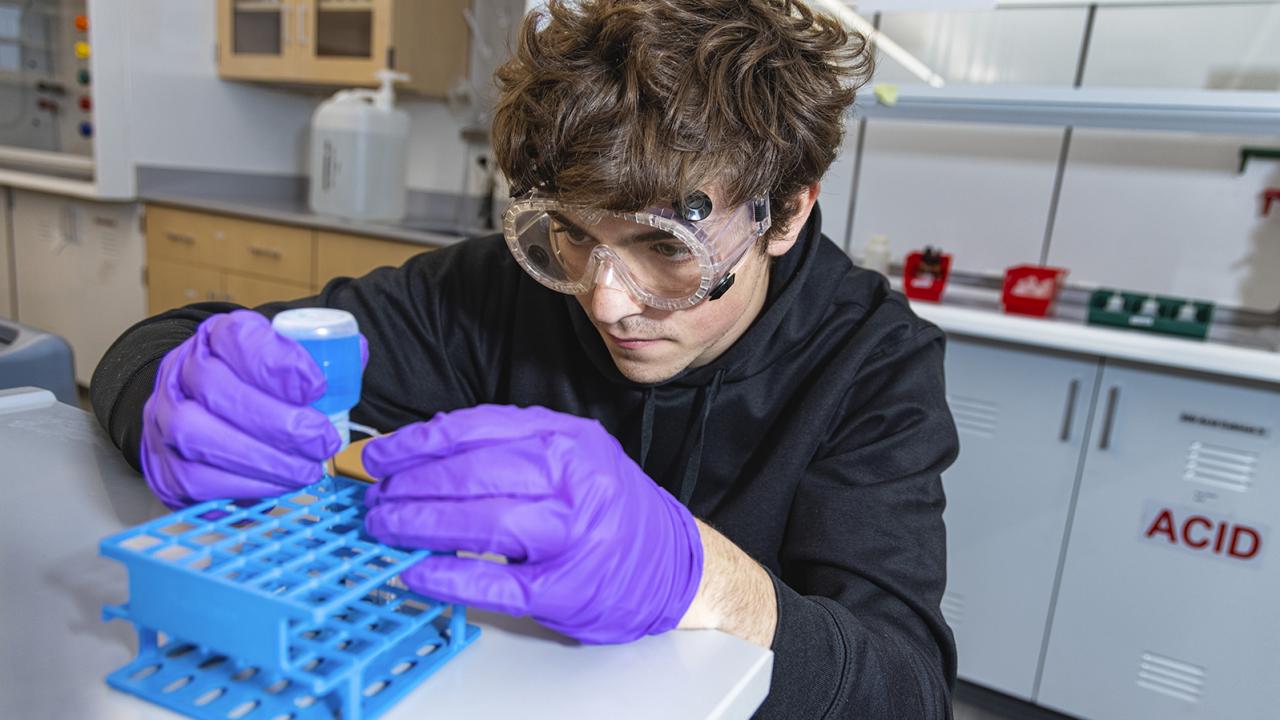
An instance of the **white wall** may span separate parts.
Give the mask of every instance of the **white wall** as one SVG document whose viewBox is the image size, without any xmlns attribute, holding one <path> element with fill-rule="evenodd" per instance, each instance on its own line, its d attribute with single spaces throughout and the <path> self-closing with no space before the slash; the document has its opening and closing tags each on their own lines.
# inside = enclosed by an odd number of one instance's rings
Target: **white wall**
<svg viewBox="0 0 1280 720">
<path fill-rule="evenodd" d="M 135 164 L 270 174 L 296 174 L 302 171 L 304 134 L 317 99 L 305 95 L 243 83 L 222 81 L 217 75 L 215 51 L 216 39 L 216 3 L 209 0 L 125 0 L 128 19 L 129 114 L 131 151 Z"/>
<path fill-rule="evenodd" d="M 1270 218 L 1260 216 L 1262 188 L 1280 186 L 1280 163 L 1251 161 L 1244 174 L 1237 174 L 1239 148 L 1245 144 L 1280 145 L 1280 136 L 1262 138 L 1176 133 L 1142 133 L 1076 129 L 1073 136 L 1050 252 L 1050 262 L 1072 268 L 1074 282 L 1124 287 L 1137 291 L 1186 295 L 1235 306 L 1274 311 L 1280 303 L 1280 215 L 1274 208 Z"/>
<path fill-rule="evenodd" d="M 1280 163 L 1256 160 L 1243 175 L 1235 172 L 1241 145 L 1279 146 L 1280 127 L 1276 136 L 1233 137 L 1188 133 L 1074 131 L 1049 239 L 1047 262 L 1069 267 L 1074 285 L 1115 285 L 1134 290 L 1204 298 L 1232 306 L 1274 311 L 1280 304 L 1280 216 L 1259 217 L 1262 189 L 1280 185 Z M 1010 264 L 1037 261 L 1045 236 L 1063 130 L 1048 127 L 871 121 L 868 125 L 850 241 L 856 256 L 871 234 L 888 234 L 896 257 L 928 243 L 954 250 L 958 269 L 995 275 Z M 1085 86 L 1144 86 L 1198 91 L 1219 88 L 1280 90 L 1280 4 L 1100 7 L 1082 78 Z M 1071 86 L 1084 33 L 1083 8 L 1004 8 L 991 11 L 884 14 L 880 27 L 952 83 Z M 875 81 L 910 82 L 910 78 L 886 59 Z"/>
<path fill-rule="evenodd" d="M 949 83 L 968 84 L 1009 84 L 1070 86 L 1074 78 L 1087 12 L 1084 7 L 1034 9 L 1014 8 L 997 12 L 905 12 L 884 14 L 880 27 L 884 33 Z M 915 83 L 920 82 L 893 60 L 881 52 L 875 82 Z"/>
<path fill-rule="evenodd" d="M 957 271 L 1000 274 L 1008 265 L 1039 261 L 1063 133 L 1061 129 L 945 123 L 869 121 L 862 151 L 862 167 L 849 247 L 858 257 L 872 235 L 887 234 L 894 257 L 901 259 L 910 251 L 934 244 L 954 254 Z M 1027 10 L 886 13 L 880 22 L 882 31 L 952 84 L 1017 84 L 1070 87 L 1075 75 L 1087 10 L 1078 7 Z M 874 82 L 918 82 L 893 61 L 881 54 Z"/>
<path fill-rule="evenodd" d="M 822 213 L 822 232 L 847 251 L 849 247 L 849 215 L 854 193 L 853 187 L 858 139 L 859 123 L 851 118 L 847 123 L 846 131 L 840 152 L 822 180 L 819 201 Z"/>
<path fill-rule="evenodd" d="M 1280 90 L 1280 4 L 1216 4 L 1157 7 L 1103 7 L 1098 10 L 1084 81 L 1087 86 L 1134 86 L 1205 89 Z"/>
<path fill-rule="evenodd" d="M 887 234 L 894 257 L 900 260 L 909 252 L 932 244 L 953 253 L 955 270 L 999 275 L 1010 265 L 1039 261 L 1061 144 L 1062 130 L 1051 128 L 995 127 L 969 124 L 869 121 L 862 156 L 863 165 L 853 225 L 852 246 L 860 253 L 872 235 Z"/>
<path fill-rule="evenodd" d="M 127 4 L 128 64 L 130 151 L 135 164 L 250 173 L 294 175 L 305 173 L 309 123 L 313 111 L 327 95 L 219 79 L 215 55 L 216 31 L 215 3 L 210 0 L 121 0 Z M 409 186 L 414 189 L 461 193 L 467 149 L 459 136 L 466 116 L 440 100 L 412 100 L 402 103 L 410 112 L 412 127 L 409 154 Z"/>
</svg>

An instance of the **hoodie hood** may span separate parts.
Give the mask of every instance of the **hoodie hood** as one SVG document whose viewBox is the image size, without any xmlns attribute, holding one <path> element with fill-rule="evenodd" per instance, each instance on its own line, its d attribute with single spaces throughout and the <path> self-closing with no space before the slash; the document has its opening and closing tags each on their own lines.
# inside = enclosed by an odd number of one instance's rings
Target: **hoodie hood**
<svg viewBox="0 0 1280 720">
<path fill-rule="evenodd" d="M 691 501 L 699 478 L 708 428 L 724 386 L 750 386 L 750 380 L 819 333 L 831 307 L 799 307 L 802 295 L 811 305 L 815 299 L 833 299 L 852 263 L 838 250 L 835 258 L 818 258 L 825 251 L 835 250 L 821 235 L 821 212 L 816 203 L 793 248 L 772 263 L 765 302 L 758 317 L 729 349 L 706 366 L 687 369 L 665 382 L 645 386 L 631 381 L 618 370 L 599 333 L 575 298 L 564 298 L 574 332 L 585 354 L 600 373 L 612 383 L 627 386 L 642 394 L 637 445 L 633 445 L 638 465 L 651 472 L 651 452 L 657 436 L 664 455 L 653 464 L 657 473 L 666 478 L 664 486 L 686 506 Z"/>
<path fill-rule="evenodd" d="M 822 308 L 795 309 L 802 294 L 806 299 L 831 298 L 851 263 L 841 253 L 845 267 L 829 267 L 830 272 L 815 272 L 822 242 L 820 207 L 815 204 L 792 249 L 774 261 L 770 270 L 769 287 L 760 314 L 741 337 L 721 355 L 706 365 L 685 370 L 655 387 L 702 388 L 717 382 L 734 383 L 751 377 L 771 366 L 783 355 L 818 331 L 828 313 Z M 648 386 L 630 381 L 618 370 L 599 333 L 575 298 L 566 295 L 564 299 L 578 341 L 596 368 L 610 381 L 639 388 Z"/>
</svg>

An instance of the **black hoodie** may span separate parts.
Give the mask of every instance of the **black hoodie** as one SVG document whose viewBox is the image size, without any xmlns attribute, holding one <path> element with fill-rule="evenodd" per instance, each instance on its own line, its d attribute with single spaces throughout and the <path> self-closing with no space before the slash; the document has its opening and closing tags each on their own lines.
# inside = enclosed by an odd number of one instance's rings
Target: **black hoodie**
<svg viewBox="0 0 1280 720">
<path fill-rule="evenodd" d="M 657 385 L 640 386 L 623 378 L 576 300 L 539 286 L 516 265 L 500 236 L 475 239 L 415 257 L 398 269 L 381 268 L 360 279 L 335 278 L 315 297 L 258 308 L 268 316 L 288 307 L 331 305 L 354 313 L 371 346 L 362 399 L 352 419 L 386 431 L 478 402 L 542 406 L 600 420 L 652 477 L 771 572 L 779 608 L 771 692 L 758 714 L 763 718 L 950 718 L 950 690 L 955 678 L 955 642 L 938 608 L 945 583 L 944 497 L 939 475 L 956 458 L 958 442 L 943 390 L 943 333 L 916 316 L 879 274 L 857 268 L 821 231 L 817 207 L 794 248 L 773 264 L 765 308 L 743 336 L 717 360 Z M 110 348 L 93 377 L 92 398 L 96 413 L 114 441 L 137 468 L 142 408 L 152 389 L 159 360 L 210 315 L 236 307 L 208 302 L 169 312 L 135 325 Z"/>
</svg>

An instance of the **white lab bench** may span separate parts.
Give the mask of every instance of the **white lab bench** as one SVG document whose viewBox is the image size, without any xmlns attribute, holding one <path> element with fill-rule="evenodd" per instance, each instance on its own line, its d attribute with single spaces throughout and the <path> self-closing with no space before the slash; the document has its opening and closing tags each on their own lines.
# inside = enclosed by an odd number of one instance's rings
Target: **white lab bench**
<svg viewBox="0 0 1280 720">
<path fill-rule="evenodd" d="M 54 402 L 51 394 L 28 390 L 0 391 L 0 457 L 5 460 L 3 501 L 0 505 L 0 718 L 170 718 L 174 714 L 107 687 L 104 676 L 132 659 L 137 647 L 132 626 L 122 621 L 103 623 L 100 607 L 127 599 L 125 568 L 97 554 L 100 538 L 166 513 L 87 412 Z M 620 646 L 584 646 L 567 640 L 526 619 L 472 611 L 467 619 L 483 629 L 479 639 L 408 695 L 385 718 L 519 717 L 524 718 L 747 718 L 768 694 L 773 653 L 752 644 L 715 631 L 678 631 Z"/>
<path fill-rule="evenodd" d="M 1093 720 L 1159 718 L 1264 720 L 1274 718 L 1280 702 L 1275 663 L 1280 654 L 1280 614 L 1273 609 L 1280 590 L 1273 536 L 1280 496 L 1280 353 L 1264 349 L 1268 338 L 1253 336 L 1253 347 L 1227 342 L 1202 342 L 1085 325 L 1077 319 L 1036 319 L 1011 316 L 961 303 L 914 303 L 912 308 L 947 332 L 947 395 L 961 439 L 960 459 L 943 477 L 948 499 L 948 585 L 942 608 L 957 638 L 960 678 L 1072 715 Z"/>
</svg>

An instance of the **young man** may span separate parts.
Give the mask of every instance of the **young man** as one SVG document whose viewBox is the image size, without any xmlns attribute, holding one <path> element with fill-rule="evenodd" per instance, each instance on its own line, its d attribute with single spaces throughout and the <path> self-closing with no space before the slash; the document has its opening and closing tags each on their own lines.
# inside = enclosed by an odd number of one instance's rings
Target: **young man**
<svg viewBox="0 0 1280 720">
<path fill-rule="evenodd" d="M 112 437 L 167 503 L 271 495 L 315 480 L 315 463 L 335 451 L 338 437 L 324 417 L 306 405 L 321 393 L 323 379 L 301 347 L 272 333 L 265 317 L 291 306 L 329 306 L 353 312 L 368 340 L 368 365 L 355 420 L 395 434 L 373 441 L 363 453 L 367 468 L 382 481 L 369 492 L 368 532 L 389 543 L 444 551 L 403 576 L 408 585 L 428 595 L 531 617 L 585 642 L 621 642 L 678 628 L 718 628 L 775 650 L 772 690 L 759 714 L 769 717 L 948 718 L 956 663 L 952 637 L 938 609 L 946 578 L 941 474 L 956 456 L 958 440 L 943 396 L 943 334 L 913 314 L 881 276 L 856 268 L 821 232 L 817 185 L 840 144 L 843 117 L 871 63 L 864 43 L 797 3 L 778 0 L 582 0 L 527 20 L 516 56 L 497 73 L 501 94 L 493 129 L 496 158 L 519 192 L 500 236 L 471 240 L 356 279 L 335 279 L 317 297 L 245 311 L 226 304 L 199 304 L 151 318 L 128 331 L 107 354 L 93 381 L 93 404 Z M 508 564 L 446 554 L 454 550 L 502 553 Z"/>
</svg>

